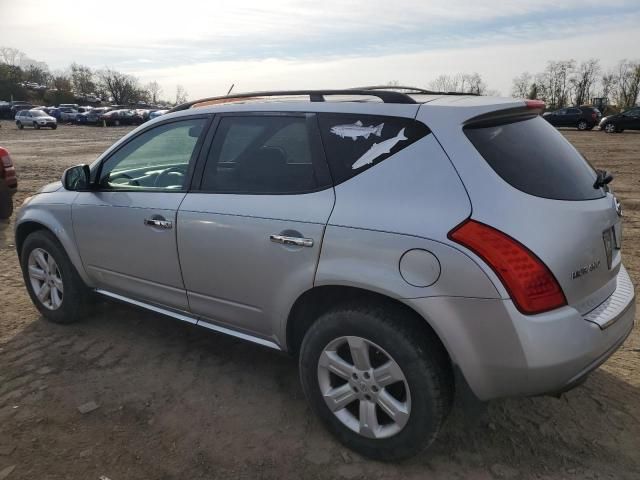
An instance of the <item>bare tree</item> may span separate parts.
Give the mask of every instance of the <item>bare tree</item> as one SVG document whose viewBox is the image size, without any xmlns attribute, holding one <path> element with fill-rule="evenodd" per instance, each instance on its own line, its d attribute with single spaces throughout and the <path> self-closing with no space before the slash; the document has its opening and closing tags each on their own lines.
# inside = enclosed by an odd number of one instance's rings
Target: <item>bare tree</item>
<svg viewBox="0 0 640 480">
<path fill-rule="evenodd" d="M 23 52 L 15 48 L 9 47 L 0 47 L 0 63 L 4 63 L 11 66 L 20 66 L 22 62 L 26 56 Z"/>
<path fill-rule="evenodd" d="M 439 76 L 429 84 L 430 88 L 437 91 L 448 92 L 470 93 L 483 95 L 487 93 L 487 86 L 480 74 L 473 72 L 475 73 L 460 73 L 453 75 L 448 75 L 444 74 Z"/>
<path fill-rule="evenodd" d="M 573 77 L 569 80 L 572 86 L 574 98 L 574 104 L 579 106 L 589 102 L 594 85 L 601 70 L 600 67 L 599 60 L 595 59 L 589 59 L 589 60 L 581 62 L 579 66 L 575 69 Z"/>
<path fill-rule="evenodd" d="M 549 61 L 545 69 L 542 73 L 536 75 L 537 93 L 538 98 L 542 99 L 553 108 L 562 108 L 570 103 L 570 80 L 572 73 L 575 68 L 575 60 L 562 60 L 560 61 Z"/>
<path fill-rule="evenodd" d="M 613 75 L 614 79 L 613 88 L 612 88 L 616 103 L 619 108 L 627 108 L 635 105 L 637 101 L 640 87 L 640 63 L 629 61 L 625 59 L 620 61 L 616 70 Z"/>
<path fill-rule="evenodd" d="M 608 72 L 610 73 L 603 74 L 601 78 L 600 85 L 599 96 L 604 98 L 608 100 L 614 95 L 615 85 L 615 74 Z"/>
<path fill-rule="evenodd" d="M 138 87 L 138 81 L 135 77 L 110 69 L 98 71 L 97 76 L 102 88 L 107 95 L 111 97 L 113 102 L 117 104 L 126 104 L 134 102 L 138 100 L 140 96 L 140 90 Z"/>
<path fill-rule="evenodd" d="M 176 93 L 175 104 L 178 105 L 187 102 L 188 98 L 188 94 L 184 88 L 183 86 L 178 84 L 176 87 Z"/>
<path fill-rule="evenodd" d="M 73 88 L 76 94 L 85 95 L 94 93 L 96 90 L 96 83 L 94 80 L 94 74 L 89 67 L 77 64 L 75 62 L 70 65 L 71 81 Z"/>
<path fill-rule="evenodd" d="M 533 79 L 532 75 L 528 72 L 524 72 L 517 77 L 513 78 L 512 96 L 516 98 L 527 98 L 531 90 L 533 83 Z"/>
<path fill-rule="evenodd" d="M 160 95 L 162 95 L 162 89 L 160 85 L 157 81 L 152 81 L 145 86 L 145 90 L 148 92 L 149 99 L 152 104 L 157 104 L 160 99 Z"/>
</svg>

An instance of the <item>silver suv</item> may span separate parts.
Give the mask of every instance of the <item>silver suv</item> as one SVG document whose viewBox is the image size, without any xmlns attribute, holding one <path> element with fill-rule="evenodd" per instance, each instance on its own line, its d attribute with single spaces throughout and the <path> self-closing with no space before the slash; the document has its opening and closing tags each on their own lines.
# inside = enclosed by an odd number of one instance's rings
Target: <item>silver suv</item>
<svg viewBox="0 0 640 480">
<path fill-rule="evenodd" d="M 607 185 L 613 177 L 595 169 L 539 114 L 545 105 L 535 101 L 369 88 L 356 90 L 265 92 L 191 102 L 132 131 L 92 163 L 67 169 L 60 183 L 51 184 L 26 201 L 16 221 L 16 243 L 29 295 L 45 318 L 64 324 L 85 316 L 95 293 L 298 356 L 302 387 L 314 412 L 338 439 L 365 456 L 389 460 L 413 455 L 434 441 L 457 392 L 470 390 L 479 400 L 560 392 L 576 385 L 614 353 L 634 326 L 634 289 L 621 260 L 621 207 Z"/>
</svg>

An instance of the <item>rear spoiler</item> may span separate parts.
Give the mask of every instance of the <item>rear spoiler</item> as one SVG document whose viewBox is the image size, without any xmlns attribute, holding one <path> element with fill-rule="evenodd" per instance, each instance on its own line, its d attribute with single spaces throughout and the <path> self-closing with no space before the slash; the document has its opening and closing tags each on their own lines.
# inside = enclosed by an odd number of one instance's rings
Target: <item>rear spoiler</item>
<svg viewBox="0 0 640 480">
<path fill-rule="evenodd" d="M 482 114 L 472 118 L 464 122 L 463 128 L 481 128 L 534 118 L 543 113 L 546 105 L 543 101 L 537 100 L 525 100 L 523 106 L 497 110 Z"/>
</svg>

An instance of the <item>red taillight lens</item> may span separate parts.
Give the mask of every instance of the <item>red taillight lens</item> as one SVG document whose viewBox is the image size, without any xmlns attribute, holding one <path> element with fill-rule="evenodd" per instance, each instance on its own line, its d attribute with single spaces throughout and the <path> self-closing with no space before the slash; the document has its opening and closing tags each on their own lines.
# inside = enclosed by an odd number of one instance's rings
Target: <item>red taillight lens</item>
<svg viewBox="0 0 640 480">
<path fill-rule="evenodd" d="M 519 242 L 507 235 L 489 226 L 473 220 L 467 220 L 449 233 L 449 238 L 467 247 L 483 259 L 496 273 L 504 285 L 518 309 L 525 314 L 536 314 L 566 305 L 566 300 L 561 288 L 553 275 L 542 261 L 532 252 Z"/>
<path fill-rule="evenodd" d="M 525 100 L 526 107 L 532 109 L 544 109 L 545 107 L 545 102 L 540 100 Z"/>
</svg>

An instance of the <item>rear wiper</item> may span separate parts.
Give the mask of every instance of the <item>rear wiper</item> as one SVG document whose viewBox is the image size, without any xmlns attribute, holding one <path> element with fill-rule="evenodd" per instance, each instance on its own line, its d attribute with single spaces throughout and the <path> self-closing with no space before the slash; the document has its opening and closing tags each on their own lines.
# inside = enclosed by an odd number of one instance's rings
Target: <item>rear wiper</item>
<svg viewBox="0 0 640 480">
<path fill-rule="evenodd" d="M 596 189 L 604 187 L 610 183 L 614 178 L 612 174 L 605 170 L 598 169 L 596 170 L 597 176 L 592 188 Z"/>
</svg>

